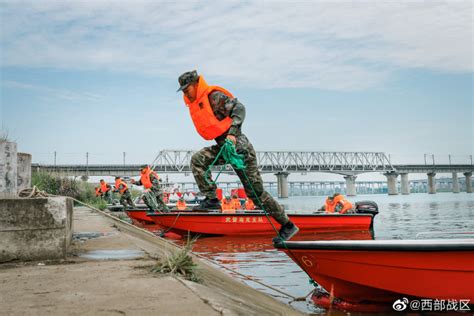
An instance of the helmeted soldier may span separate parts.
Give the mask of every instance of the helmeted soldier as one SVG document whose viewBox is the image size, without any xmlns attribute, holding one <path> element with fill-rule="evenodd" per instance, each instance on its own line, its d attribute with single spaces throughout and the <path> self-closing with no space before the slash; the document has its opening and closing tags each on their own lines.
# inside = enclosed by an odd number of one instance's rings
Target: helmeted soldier
<svg viewBox="0 0 474 316">
<path fill-rule="evenodd" d="M 291 222 L 281 206 L 269 193 L 264 190 L 263 183 L 257 164 L 255 149 L 241 130 L 242 124 L 245 118 L 245 106 L 227 90 L 217 86 L 209 86 L 201 75 L 194 70 L 181 75 L 178 80 L 180 86 L 178 90 L 183 92 L 184 103 L 188 106 L 192 120 L 197 131 L 205 140 L 215 140 L 217 144 L 212 146 L 203 148 L 192 156 L 191 165 L 194 177 L 200 190 L 206 197 L 197 208 L 202 209 L 220 209 L 220 204 L 216 194 L 216 184 L 206 182 L 205 175 L 206 170 L 215 159 L 226 139 L 230 140 L 235 145 L 237 153 L 244 156 L 245 170 L 235 170 L 245 189 L 246 194 L 260 207 L 269 212 L 281 226 L 279 234 L 282 239 L 287 240 L 294 236 L 298 231 L 298 227 Z M 224 160 L 220 158 L 216 164 L 224 164 Z M 245 171 L 249 180 L 243 175 Z M 253 191 L 252 186 L 255 191 L 256 197 Z"/>
</svg>

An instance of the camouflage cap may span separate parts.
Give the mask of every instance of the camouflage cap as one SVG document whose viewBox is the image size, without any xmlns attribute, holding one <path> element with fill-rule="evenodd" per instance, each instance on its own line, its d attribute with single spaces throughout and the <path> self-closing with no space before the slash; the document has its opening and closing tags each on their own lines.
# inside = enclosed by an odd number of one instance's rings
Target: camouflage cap
<svg viewBox="0 0 474 316">
<path fill-rule="evenodd" d="M 178 88 L 177 92 L 184 90 L 187 87 L 192 83 L 197 82 L 199 77 L 197 71 L 195 70 L 187 72 L 186 72 L 179 76 L 178 81 L 180 85 L 179 90 Z"/>
</svg>

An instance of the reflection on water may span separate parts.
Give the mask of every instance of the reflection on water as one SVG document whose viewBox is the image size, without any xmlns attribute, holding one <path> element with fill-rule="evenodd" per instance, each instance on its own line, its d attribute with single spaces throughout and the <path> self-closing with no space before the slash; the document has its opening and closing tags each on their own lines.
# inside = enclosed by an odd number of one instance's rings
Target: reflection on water
<svg viewBox="0 0 474 316">
<path fill-rule="evenodd" d="M 463 193 L 458 194 L 446 193 L 433 194 L 418 194 L 391 196 L 385 195 L 373 195 L 359 196 L 349 199 L 353 201 L 372 200 L 378 204 L 380 213 L 376 217 L 374 223 L 374 234 L 376 239 L 469 238 L 474 238 L 474 195 Z M 289 303 L 291 298 L 263 286 L 254 281 L 258 281 L 276 288 L 295 297 L 306 296 L 314 287 L 309 284 L 309 277 L 295 264 L 284 253 L 274 250 L 271 244 L 271 236 L 263 237 L 209 237 L 198 240 L 193 250 L 202 254 L 216 263 L 244 275 L 249 276 L 250 280 L 238 274 L 234 275 L 251 286 L 273 296 L 282 301 Z M 324 202 L 325 197 L 294 197 L 280 201 L 287 210 L 296 210 L 309 213 L 319 208 Z M 329 233 L 298 236 L 299 240 L 360 239 L 369 239 L 373 237 L 367 232 L 345 232 L 343 233 Z M 321 313 L 325 311 L 309 302 L 293 302 L 291 305 L 307 313 Z"/>
</svg>

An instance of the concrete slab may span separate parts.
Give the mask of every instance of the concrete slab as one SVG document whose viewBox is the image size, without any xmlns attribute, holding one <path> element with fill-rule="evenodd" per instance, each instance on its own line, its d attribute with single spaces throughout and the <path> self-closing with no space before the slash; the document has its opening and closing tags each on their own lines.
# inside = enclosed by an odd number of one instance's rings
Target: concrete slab
<svg viewBox="0 0 474 316">
<path fill-rule="evenodd" d="M 0 199 L 0 262 L 6 262 L 14 260 L 33 260 L 65 258 L 67 250 L 70 244 L 72 237 L 72 215 L 73 205 L 72 200 L 64 197 L 55 197 L 53 198 L 36 198 L 30 199 L 16 198 Z"/>
</svg>

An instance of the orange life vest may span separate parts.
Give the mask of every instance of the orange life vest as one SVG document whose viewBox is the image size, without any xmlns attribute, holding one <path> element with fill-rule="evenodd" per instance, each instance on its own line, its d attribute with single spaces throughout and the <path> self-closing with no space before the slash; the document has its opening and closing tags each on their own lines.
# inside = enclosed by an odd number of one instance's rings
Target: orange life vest
<svg viewBox="0 0 474 316">
<path fill-rule="evenodd" d="M 239 199 L 238 198 L 234 198 L 231 200 L 231 204 L 232 203 L 235 210 L 241 210 L 242 208 L 242 206 Z"/>
<path fill-rule="evenodd" d="M 149 168 L 146 168 L 144 172 L 141 173 L 141 178 L 140 180 L 145 189 L 148 189 L 152 187 L 153 185 L 151 180 L 150 179 L 150 175 L 153 174 L 158 180 L 159 178 L 159 177 L 157 173 Z"/>
<path fill-rule="evenodd" d="M 251 199 L 247 199 L 245 203 L 245 209 L 248 210 L 254 210 L 255 208 L 255 206 L 252 200 Z"/>
<path fill-rule="evenodd" d="M 115 187 L 118 191 L 119 189 L 120 194 L 122 194 L 128 189 L 128 185 L 121 179 L 120 180 L 116 180 L 115 183 Z M 121 184 L 124 187 L 120 190 L 119 188 Z"/>
<path fill-rule="evenodd" d="M 339 196 L 334 197 L 334 208 L 337 204 L 341 204 L 342 205 L 342 209 L 339 212 L 340 214 L 344 214 L 345 213 L 353 207 L 352 203 L 345 199 L 343 195 L 337 195 Z"/>
<path fill-rule="evenodd" d="M 176 204 L 176 208 L 179 210 L 185 210 L 187 206 L 185 201 L 178 200 Z"/>
<path fill-rule="evenodd" d="M 222 213 L 227 213 L 232 214 L 236 211 L 232 202 L 233 201 L 228 201 L 224 198 L 221 202 L 221 205 Z"/>
<path fill-rule="evenodd" d="M 194 102 L 190 102 L 188 98 L 183 94 L 185 104 L 189 107 L 191 118 L 198 133 L 206 140 L 212 140 L 225 133 L 229 129 L 232 124 L 232 119 L 229 117 L 224 118 L 223 120 L 219 120 L 214 114 L 213 110 L 210 104 L 208 96 L 213 91 L 218 91 L 222 92 L 231 98 L 234 98 L 231 93 L 223 88 L 216 86 L 208 86 L 208 85 L 202 76 L 199 76 L 196 94 L 196 98 Z"/>
<path fill-rule="evenodd" d="M 334 200 L 330 200 L 329 197 L 327 197 L 325 203 L 325 212 L 328 213 L 334 213 L 335 208 L 336 204 L 335 202 L 334 204 Z"/>
<path fill-rule="evenodd" d="M 105 193 L 109 191 L 110 189 L 111 188 L 107 186 L 109 185 L 105 182 L 101 183 L 100 184 L 100 191 L 103 193 Z"/>
</svg>

